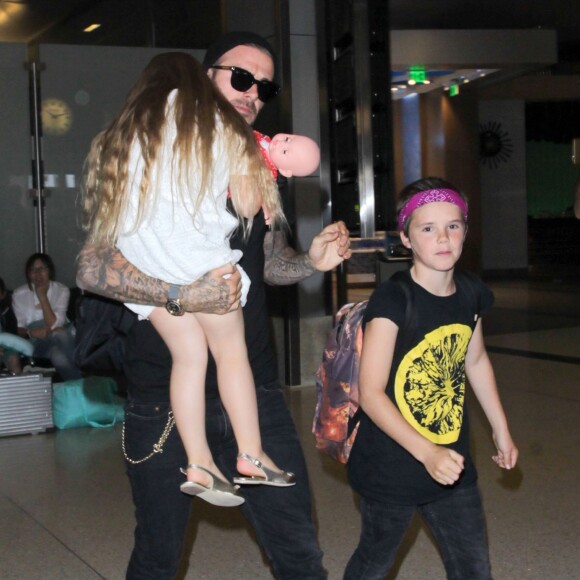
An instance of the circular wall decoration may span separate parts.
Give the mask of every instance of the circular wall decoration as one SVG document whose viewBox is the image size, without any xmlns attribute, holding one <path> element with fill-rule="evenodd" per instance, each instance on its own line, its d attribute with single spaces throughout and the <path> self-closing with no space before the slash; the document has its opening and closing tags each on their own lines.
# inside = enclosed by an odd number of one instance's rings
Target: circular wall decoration
<svg viewBox="0 0 580 580">
<path fill-rule="evenodd" d="M 479 147 L 480 161 L 491 169 L 497 168 L 499 164 L 507 161 L 511 156 L 513 152 L 513 143 L 507 131 L 503 130 L 501 123 L 490 121 L 480 126 L 479 139 Z"/>
</svg>

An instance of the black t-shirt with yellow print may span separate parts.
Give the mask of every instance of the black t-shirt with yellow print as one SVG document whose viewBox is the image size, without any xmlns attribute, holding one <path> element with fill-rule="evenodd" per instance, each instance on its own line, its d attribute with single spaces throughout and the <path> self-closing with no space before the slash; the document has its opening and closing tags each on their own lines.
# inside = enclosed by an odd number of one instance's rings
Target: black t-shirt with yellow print
<svg viewBox="0 0 580 580">
<path fill-rule="evenodd" d="M 477 474 L 469 452 L 469 423 L 465 400 L 465 357 L 475 323 L 475 310 L 479 308 L 478 317 L 493 305 L 493 293 L 477 278 L 470 284 L 471 290 L 464 284 L 456 284 L 457 290 L 453 295 L 445 297 L 435 296 L 414 282 L 407 273 L 415 314 L 410 337 L 398 336 L 398 340 L 410 346 L 404 352 L 397 347 L 386 390 L 387 394 L 409 424 L 428 440 L 453 449 L 465 457 L 465 468 L 458 482 L 453 486 L 443 486 L 434 481 L 420 462 L 381 430 L 363 413 L 359 430 L 348 463 L 349 480 L 354 490 L 372 500 L 412 505 L 429 502 L 440 498 L 453 489 L 476 482 Z M 363 325 L 375 318 L 389 318 L 400 328 L 406 328 L 405 313 L 407 299 L 401 285 L 387 280 L 373 294 L 366 309 Z"/>
</svg>

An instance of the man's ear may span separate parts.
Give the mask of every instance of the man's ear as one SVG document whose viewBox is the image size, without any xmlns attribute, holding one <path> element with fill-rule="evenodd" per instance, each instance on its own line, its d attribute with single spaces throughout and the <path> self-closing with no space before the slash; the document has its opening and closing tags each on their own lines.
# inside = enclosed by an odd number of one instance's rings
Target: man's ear
<svg viewBox="0 0 580 580">
<path fill-rule="evenodd" d="M 406 248 L 410 249 L 412 248 L 410 240 L 403 231 L 400 231 L 399 236 L 400 234 L 400 238 L 403 244 Z"/>
<path fill-rule="evenodd" d="M 285 177 L 289 178 L 292 177 L 292 171 L 288 169 L 278 169 L 278 172 Z"/>
</svg>

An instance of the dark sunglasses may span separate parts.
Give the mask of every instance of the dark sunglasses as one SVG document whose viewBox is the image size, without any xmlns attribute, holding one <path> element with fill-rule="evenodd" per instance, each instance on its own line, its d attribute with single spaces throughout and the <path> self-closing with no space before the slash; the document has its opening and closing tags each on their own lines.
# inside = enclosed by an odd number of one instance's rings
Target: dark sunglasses
<svg viewBox="0 0 580 580">
<path fill-rule="evenodd" d="M 262 102 L 266 102 L 272 99 L 278 95 L 281 89 L 276 83 L 268 80 L 258 80 L 249 72 L 244 69 L 234 66 L 215 65 L 210 67 L 212 69 L 227 70 L 231 71 L 231 87 L 237 91 L 244 92 L 248 90 L 255 84 L 257 85 L 258 97 Z"/>
</svg>

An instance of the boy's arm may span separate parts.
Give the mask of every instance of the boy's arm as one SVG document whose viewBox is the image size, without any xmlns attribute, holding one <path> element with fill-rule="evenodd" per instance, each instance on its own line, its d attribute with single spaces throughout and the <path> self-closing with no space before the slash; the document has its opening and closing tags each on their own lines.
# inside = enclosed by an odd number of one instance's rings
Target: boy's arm
<svg viewBox="0 0 580 580">
<path fill-rule="evenodd" d="M 128 262 L 120 251 L 114 247 L 85 244 L 79 255 L 77 269 L 77 285 L 85 290 L 120 301 L 141 304 L 150 304 L 162 307 L 166 304 L 169 287 L 168 283 L 148 276 Z M 219 314 L 224 314 L 238 308 L 241 289 L 240 273 L 230 263 L 209 272 L 191 284 L 181 286 L 179 297 L 185 310 L 191 312 L 205 312 Z M 223 278 L 228 274 L 230 278 Z"/>
<path fill-rule="evenodd" d="M 267 232 L 264 241 L 265 263 L 264 278 L 267 283 L 273 285 L 288 285 L 301 281 L 317 271 L 322 272 L 329 271 L 351 256 L 349 233 L 344 223 L 340 221 L 327 226 L 313 239 L 308 252 L 298 253 L 288 245 L 284 232 L 280 231 Z"/>
<path fill-rule="evenodd" d="M 416 459 L 420 461 L 433 479 L 442 485 L 450 485 L 458 480 L 464 466 L 464 458 L 455 451 L 430 442 L 409 425 L 387 395 L 385 391 L 390 371 L 398 330 L 397 325 L 387 318 L 374 318 L 366 325 L 361 356 L 359 379 L 359 396 L 360 404 L 367 416 L 383 431 L 410 453 Z"/>
<path fill-rule="evenodd" d="M 477 324 L 470 342 L 465 362 L 466 375 L 477 398 L 492 428 L 494 442 L 497 449 L 497 454 L 491 458 L 501 467 L 507 469 L 512 469 L 516 464 L 518 456 L 518 450 L 511 437 L 506 416 L 498 392 L 494 371 L 486 351 L 483 336 L 481 318 Z"/>
</svg>

